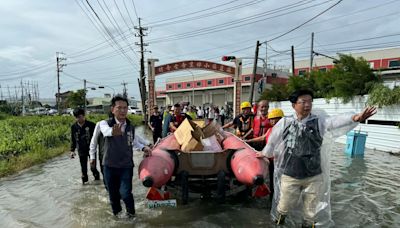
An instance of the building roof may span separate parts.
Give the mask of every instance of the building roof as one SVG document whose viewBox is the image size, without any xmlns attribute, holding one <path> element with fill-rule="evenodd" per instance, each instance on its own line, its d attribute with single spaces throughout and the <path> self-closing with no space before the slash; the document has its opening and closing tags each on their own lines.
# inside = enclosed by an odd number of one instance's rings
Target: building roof
<svg viewBox="0 0 400 228">
<path fill-rule="evenodd" d="M 230 76 L 225 74 L 213 72 L 201 74 L 195 74 L 191 75 L 191 73 L 187 72 L 187 75 L 179 77 L 175 77 L 169 78 L 166 79 L 166 83 L 185 82 L 189 82 L 193 81 L 193 75 L 195 78 L 195 80 L 202 80 L 213 79 L 217 78 L 230 77 Z M 288 78 L 288 74 L 287 72 L 279 71 L 280 70 L 267 69 L 267 75 L 271 75 L 273 73 L 278 73 L 278 77 Z M 243 68 L 242 71 L 242 75 L 251 75 L 253 71 L 253 70 L 252 66 L 247 68 Z M 263 75 L 262 74 L 264 73 L 264 69 L 261 67 L 257 67 L 257 72 L 255 73 Z"/>
<path fill-rule="evenodd" d="M 348 54 L 356 58 L 361 57 L 362 57 L 368 61 L 373 60 L 382 59 L 395 58 L 399 58 L 400 56 L 400 48 L 388 48 L 386 49 L 382 49 L 369 51 L 357 52 L 341 53 L 344 54 Z M 316 66 L 320 66 L 333 65 L 333 60 L 329 58 L 323 57 L 315 57 L 313 60 L 313 67 Z M 305 59 L 303 60 L 295 61 L 295 68 L 308 68 L 310 63 L 310 59 Z M 331 56 L 334 57 L 338 57 L 336 56 Z"/>
</svg>

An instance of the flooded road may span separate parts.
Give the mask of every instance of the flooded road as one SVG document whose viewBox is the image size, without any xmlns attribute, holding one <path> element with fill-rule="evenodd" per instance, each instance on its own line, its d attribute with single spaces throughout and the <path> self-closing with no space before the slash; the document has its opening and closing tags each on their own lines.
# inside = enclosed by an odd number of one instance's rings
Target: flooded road
<svg viewBox="0 0 400 228">
<path fill-rule="evenodd" d="M 195 200 L 188 205 L 172 208 L 147 209 L 145 199 L 146 190 L 138 180 L 137 169 L 134 174 L 134 193 L 137 216 L 134 221 L 114 218 L 111 212 L 106 192 L 101 181 L 93 181 L 92 175 L 89 184 L 81 185 L 79 161 L 75 159 L 71 160 L 67 155 L 63 155 L 43 164 L 29 169 L 17 175 L 6 178 L 0 179 L 0 227 L 138 227 L 153 227 L 157 226 L 172 227 L 255 227 L 260 226 L 267 227 L 271 226 L 268 200 L 250 200 L 243 202 L 232 200 L 223 205 L 219 205 L 209 200 Z M 344 145 L 338 143 L 332 155 L 332 188 L 331 199 L 333 219 L 337 227 L 400 227 L 400 158 L 378 151 L 367 150 L 364 158 L 348 158 L 343 152 Z M 141 152 L 135 154 L 136 169 L 141 159 Z"/>
</svg>

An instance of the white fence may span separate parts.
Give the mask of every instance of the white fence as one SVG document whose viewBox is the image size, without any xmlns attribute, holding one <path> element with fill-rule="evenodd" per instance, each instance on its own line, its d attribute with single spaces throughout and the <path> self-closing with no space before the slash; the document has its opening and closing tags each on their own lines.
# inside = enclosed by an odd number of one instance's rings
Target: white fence
<svg viewBox="0 0 400 228">
<path fill-rule="evenodd" d="M 400 129 L 398 126 L 394 126 L 374 124 L 361 124 L 355 129 L 363 131 L 368 133 L 366 144 L 367 148 L 396 153 L 400 153 Z M 357 113 L 362 111 L 366 105 L 367 96 L 359 96 L 354 98 L 351 102 L 345 104 L 339 99 L 333 99 L 329 100 L 321 99 L 314 99 L 313 105 L 313 109 L 321 109 L 328 113 L 331 116 L 343 113 L 353 112 Z M 370 120 L 385 121 L 400 121 L 400 105 L 396 105 L 394 106 L 379 108 L 377 114 L 370 118 Z M 281 108 L 284 112 L 286 116 L 290 115 L 294 113 L 291 103 L 287 101 L 282 102 L 270 102 L 270 110 L 273 108 Z M 346 143 L 346 136 L 338 138 L 337 142 Z"/>
</svg>

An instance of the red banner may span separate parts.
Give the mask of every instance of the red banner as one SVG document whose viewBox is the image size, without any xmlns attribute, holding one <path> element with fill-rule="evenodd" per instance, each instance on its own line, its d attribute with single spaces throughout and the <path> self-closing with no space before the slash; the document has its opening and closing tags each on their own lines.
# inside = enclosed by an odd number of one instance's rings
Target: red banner
<svg viewBox="0 0 400 228">
<path fill-rule="evenodd" d="M 175 71 L 178 71 L 188 69 L 201 69 L 205 70 L 218 72 L 230 75 L 234 75 L 235 73 L 235 67 L 225 65 L 212 62 L 204 61 L 191 60 L 189 61 L 184 61 L 166 64 L 155 67 L 155 75 L 158 75 Z"/>
</svg>

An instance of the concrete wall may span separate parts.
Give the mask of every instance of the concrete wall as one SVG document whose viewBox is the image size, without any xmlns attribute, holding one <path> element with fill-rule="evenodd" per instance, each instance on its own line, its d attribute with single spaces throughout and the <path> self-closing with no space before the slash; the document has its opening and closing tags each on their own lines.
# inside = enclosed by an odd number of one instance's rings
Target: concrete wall
<svg viewBox="0 0 400 228">
<path fill-rule="evenodd" d="M 375 149 L 395 153 L 400 153 L 400 128 L 397 126 L 392 126 L 376 124 L 370 124 L 361 124 L 355 129 L 367 132 L 368 134 L 366 145 L 367 148 Z M 345 104 L 339 99 L 332 99 L 328 101 L 324 99 L 315 99 L 313 103 L 313 109 L 321 109 L 327 112 L 331 116 L 343 113 L 353 112 L 356 113 L 360 112 L 364 109 L 367 100 L 367 96 L 359 96 L 354 98 L 351 102 Z M 379 108 L 377 114 L 370 118 L 370 120 L 383 121 L 395 121 L 400 122 L 400 105 L 396 105 L 394 106 Z M 270 110 L 273 108 L 281 108 L 284 112 L 286 116 L 294 114 L 294 111 L 289 101 L 282 102 L 270 102 Z M 343 136 L 337 139 L 337 142 L 346 143 L 346 136 Z"/>
</svg>

